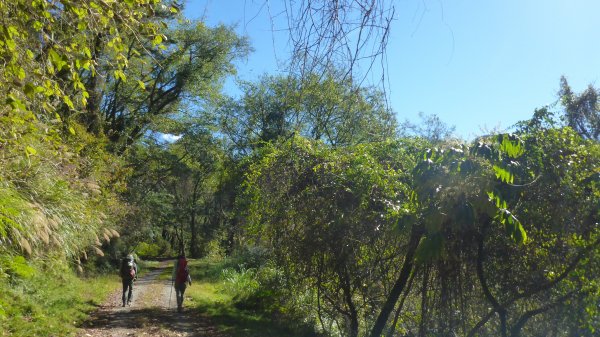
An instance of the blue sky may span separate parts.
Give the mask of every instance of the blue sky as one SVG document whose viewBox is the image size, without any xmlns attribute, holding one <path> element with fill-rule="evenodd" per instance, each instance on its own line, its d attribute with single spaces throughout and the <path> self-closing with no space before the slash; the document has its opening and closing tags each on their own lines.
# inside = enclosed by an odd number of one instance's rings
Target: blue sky
<svg viewBox="0 0 600 337">
<path fill-rule="evenodd" d="M 506 0 L 498 1 L 464 0 L 395 0 L 396 19 L 393 23 L 388 50 L 389 100 L 400 121 L 407 119 L 418 122 L 418 112 L 438 115 L 444 122 L 456 126 L 457 134 L 468 139 L 494 129 L 504 130 L 517 121 L 529 118 L 535 108 L 556 102 L 560 75 L 565 75 L 576 92 L 584 90 L 588 84 L 599 84 L 600 74 L 600 19 L 600 0 Z M 190 18 L 204 17 L 209 26 L 221 23 L 234 26 L 238 33 L 248 36 L 255 51 L 245 60 L 238 62 L 240 79 L 253 80 L 265 73 L 277 73 L 287 58 L 287 40 L 282 33 L 272 33 L 270 17 L 279 13 L 281 0 L 187 0 L 185 15 Z M 230 81 L 226 88 L 232 95 L 237 93 Z M 283 28 L 275 21 L 275 28 Z"/>
</svg>

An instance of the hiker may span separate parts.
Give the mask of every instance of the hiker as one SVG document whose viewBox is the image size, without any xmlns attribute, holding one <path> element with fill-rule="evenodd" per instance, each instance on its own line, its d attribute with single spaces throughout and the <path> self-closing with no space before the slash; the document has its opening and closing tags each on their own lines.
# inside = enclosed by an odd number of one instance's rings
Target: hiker
<svg viewBox="0 0 600 337">
<path fill-rule="evenodd" d="M 180 312 L 182 311 L 185 289 L 186 291 L 186 284 L 189 284 L 191 287 L 192 282 L 188 267 L 188 263 L 186 259 L 184 254 L 180 254 L 175 264 L 172 279 L 174 282 L 174 286 L 176 291 L 177 305 L 177 311 Z"/>
<path fill-rule="evenodd" d="M 123 288 L 122 299 L 122 305 L 124 308 L 126 304 L 129 305 L 131 304 L 133 288 L 133 283 L 137 278 L 137 274 L 138 270 L 133 255 L 128 255 L 127 257 L 122 259 L 120 270 L 120 274 L 122 281 Z"/>
</svg>

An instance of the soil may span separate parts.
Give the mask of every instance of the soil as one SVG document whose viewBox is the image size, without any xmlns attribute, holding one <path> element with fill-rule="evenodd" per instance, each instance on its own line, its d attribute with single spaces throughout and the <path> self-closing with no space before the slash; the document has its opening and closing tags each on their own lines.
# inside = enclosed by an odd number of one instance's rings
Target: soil
<svg viewBox="0 0 600 337">
<path fill-rule="evenodd" d="M 130 306 L 122 307 L 121 297 L 122 293 L 120 289 L 111 294 L 108 300 L 92 315 L 90 320 L 85 323 L 76 336 L 81 337 L 101 337 L 111 336 L 115 337 L 132 336 L 157 337 L 190 337 L 194 336 L 217 337 L 226 337 L 221 333 L 210 323 L 210 319 L 191 309 L 184 308 L 183 312 L 177 313 L 175 294 L 172 290 L 170 280 L 161 280 L 157 277 L 167 268 L 171 268 L 173 261 L 163 261 L 158 269 L 153 270 L 141 277 L 134 283 L 133 292 L 133 298 Z"/>
</svg>

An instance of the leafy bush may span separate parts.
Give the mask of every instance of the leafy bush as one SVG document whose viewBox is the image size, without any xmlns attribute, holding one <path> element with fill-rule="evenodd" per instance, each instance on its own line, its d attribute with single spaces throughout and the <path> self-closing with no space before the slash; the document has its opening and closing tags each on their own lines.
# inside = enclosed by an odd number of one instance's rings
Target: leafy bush
<svg viewBox="0 0 600 337">
<path fill-rule="evenodd" d="M 271 256 L 271 252 L 266 248 L 258 246 L 244 246 L 238 250 L 235 254 L 226 261 L 226 268 L 236 268 L 241 271 L 242 268 L 249 269 L 258 269 L 268 264 Z"/>
<path fill-rule="evenodd" d="M 141 242 L 137 247 L 136 251 L 139 256 L 143 258 L 155 258 L 161 256 L 163 252 L 163 248 L 159 246 L 159 245 L 155 243 L 151 243 Z"/>
<path fill-rule="evenodd" d="M 232 296 L 235 305 L 240 308 L 249 309 L 262 309 L 268 311 L 279 311 L 281 304 L 285 303 L 284 298 L 284 282 L 282 272 L 269 264 L 259 268 L 246 268 L 242 266 L 237 270 L 232 268 L 224 269 L 222 273 L 224 280 L 224 290 Z"/>
</svg>

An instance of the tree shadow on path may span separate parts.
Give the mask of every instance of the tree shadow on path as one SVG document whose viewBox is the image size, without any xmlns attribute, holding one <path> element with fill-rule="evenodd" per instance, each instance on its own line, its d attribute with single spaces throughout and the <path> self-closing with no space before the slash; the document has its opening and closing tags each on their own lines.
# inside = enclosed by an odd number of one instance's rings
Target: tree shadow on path
<svg viewBox="0 0 600 337">
<path fill-rule="evenodd" d="M 98 312 L 94 319 L 84 324 L 84 328 L 87 330 L 89 335 L 96 336 L 89 331 L 97 331 L 101 333 L 108 333 L 113 336 L 141 335 L 148 336 L 188 336 L 192 337 L 197 336 L 225 336 L 217 332 L 215 328 L 208 320 L 192 312 L 188 311 L 180 313 L 162 308 L 131 308 L 128 307 L 115 310 L 105 310 Z"/>
</svg>

